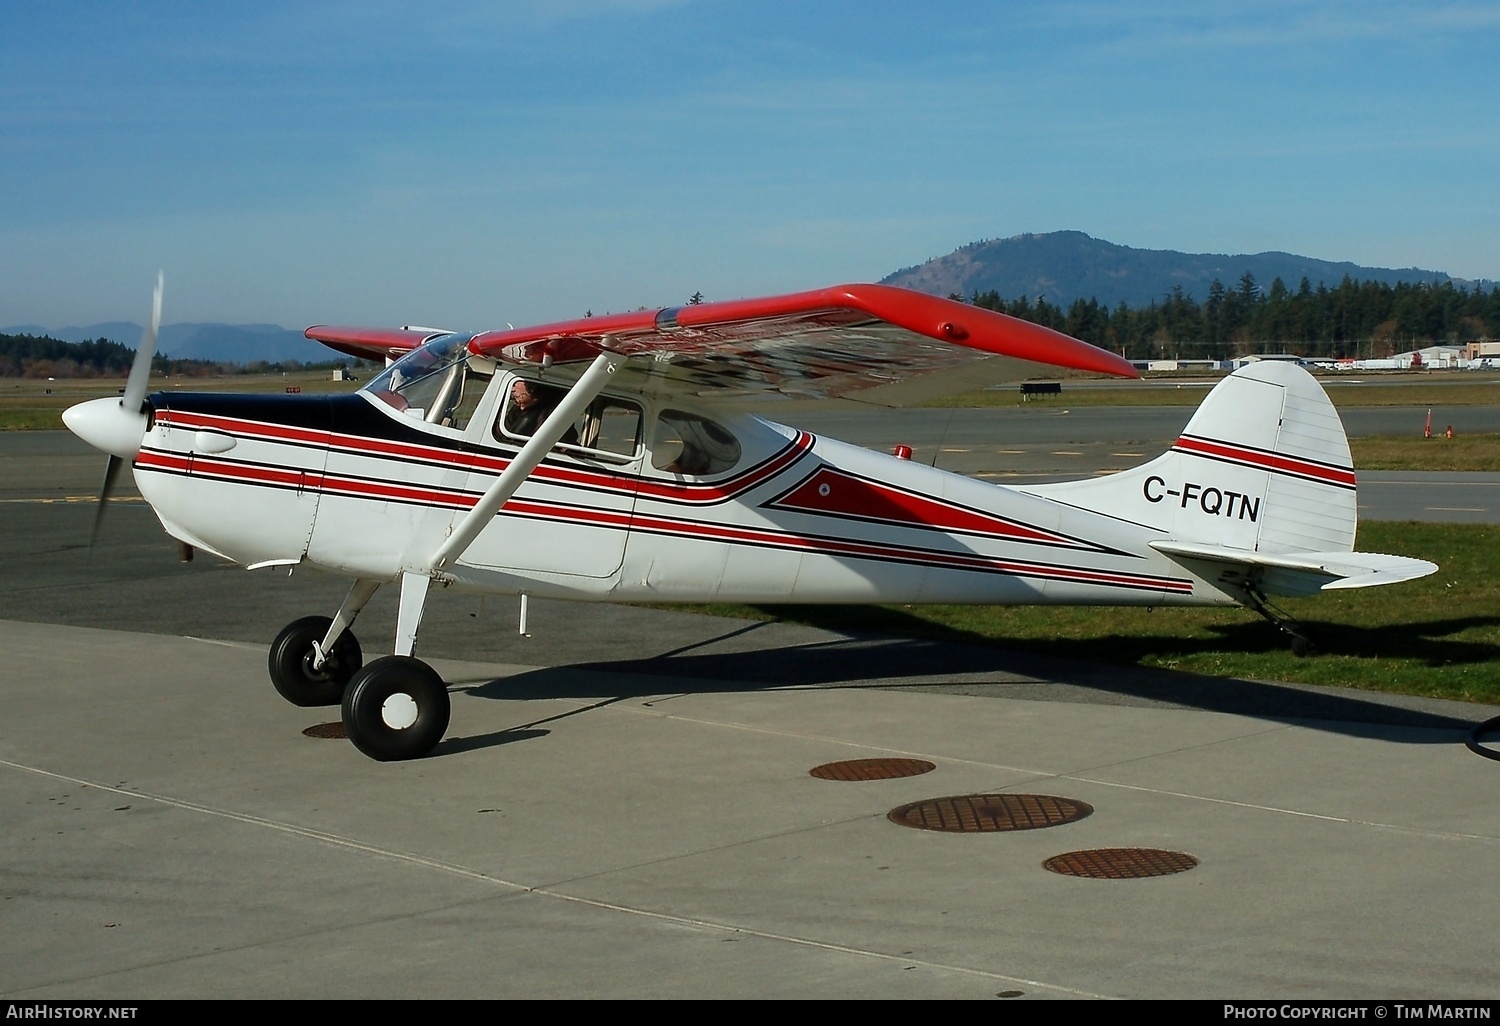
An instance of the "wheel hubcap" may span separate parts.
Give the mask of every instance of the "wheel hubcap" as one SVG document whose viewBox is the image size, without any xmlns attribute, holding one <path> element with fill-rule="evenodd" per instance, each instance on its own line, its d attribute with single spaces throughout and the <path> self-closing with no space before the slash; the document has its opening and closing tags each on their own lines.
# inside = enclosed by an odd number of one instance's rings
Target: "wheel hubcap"
<svg viewBox="0 0 1500 1026">
<path fill-rule="evenodd" d="M 315 668 L 314 664 L 316 653 L 310 650 L 303 658 L 302 662 L 304 675 L 309 681 L 322 682 L 331 679 L 334 660 L 331 654 L 325 662 L 322 669 Z"/>
<path fill-rule="evenodd" d="M 416 722 L 419 710 L 417 704 L 411 695 L 399 692 L 388 696 L 382 704 L 381 712 L 382 720 L 387 727 L 397 730 L 406 729 Z"/>
</svg>

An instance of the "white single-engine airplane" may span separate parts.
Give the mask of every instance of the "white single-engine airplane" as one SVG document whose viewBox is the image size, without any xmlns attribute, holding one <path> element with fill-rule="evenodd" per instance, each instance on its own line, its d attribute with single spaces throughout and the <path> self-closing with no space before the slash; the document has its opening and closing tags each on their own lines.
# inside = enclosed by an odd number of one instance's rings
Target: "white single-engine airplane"
<svg viewBox="0 0 1500 1026">
<path fill-rule="evenodd" d="M 786 296 L 685 306 L 488 333 L 312 327 L 305 334 L 347 354 L 395 361 L 352 396 L 278 396 L 145 392 L 160 314 L 160 282 L 151 321 L 123 394 L 69 408 L 66 426 L 109 456 L 101 512 L 122 461 L 131 461 L 140 490 L 172 537 L 250 568 L 309 566 L 347 576 L 355 582 L 335 615 L 292 621 L 272 643 L 268 665 L 276 690 L 296 705 L 340 705 L 347 737 L 375 760 L 425 756 L 444 736 L 451 712 L 445 682 L 413 653 L 427 595 L 433 585 L 522 595 L 531 595 L 600 601 L 1169 605 L 1246 604 L 1303 642 L 1293 623 L 1269 609 L 1266 597 L 1395 583 L 1435 572 L 1429 561 L 1355 551 L 1356 481 L 1342 424 L 1322 389 L 1303 369 L 1273 361 L 1239 369 L 1211 392 L 1168 453 L 1127 473 L 1060 484 L 1000 487 L 734 412 L 715 396 L 837 394 L 991 353 L 1089 371 L 1137 377 L 1126 360 L 1053 330 L 951 301 L 878 285 L 851 285 Z M 379 586 L 400 583 L 394 653 L 366 664 L 349 626 Z"/>
</svg>

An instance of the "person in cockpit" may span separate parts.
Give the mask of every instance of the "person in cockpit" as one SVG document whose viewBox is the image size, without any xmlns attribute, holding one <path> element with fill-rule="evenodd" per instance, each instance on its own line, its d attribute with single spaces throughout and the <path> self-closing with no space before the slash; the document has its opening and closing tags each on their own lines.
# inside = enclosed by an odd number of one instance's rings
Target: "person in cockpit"
<svg viewBox="0 0 1500 1026">
<path fill-rule="evenodd" d="M 517 379 L 511 385 L 509 401 L 504 414 L 503 426 L 506 433 L 522 437 L 531 437 L 556 407 L 560 404 L 566 394 L 562 389 L 542 385 L 523 379 Z M 569 428 L 559 441 L 566 444 L 577 444 L 577 434 L 575 426 Z"/>
</svg>

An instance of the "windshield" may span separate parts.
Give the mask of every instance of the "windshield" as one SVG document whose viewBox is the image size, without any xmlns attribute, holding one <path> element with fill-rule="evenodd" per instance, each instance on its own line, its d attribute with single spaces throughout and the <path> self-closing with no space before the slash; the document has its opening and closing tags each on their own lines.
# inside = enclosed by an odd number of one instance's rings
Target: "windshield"
<svg viewBox="0 0 1500 1026">
<path fill-rule="evenodd" d="M 468 335 L 449 334 L 437 337 L 403 357 L 369 382 L 361 389 L 412 417 L 438 425 L 462 427 L 452 419 L 461 402 L 468 371 Z"/>
</svg>

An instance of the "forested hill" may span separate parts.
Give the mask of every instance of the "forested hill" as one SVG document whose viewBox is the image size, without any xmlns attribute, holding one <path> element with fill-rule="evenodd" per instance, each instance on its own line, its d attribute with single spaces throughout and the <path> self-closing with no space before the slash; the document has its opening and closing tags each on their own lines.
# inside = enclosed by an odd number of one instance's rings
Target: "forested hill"
<svg viewBox="0 0 1500 1026">
<path fill-rule="evenodd" d="M 106 338 L 78 341 L 66 341 L 45 335 L 0 333 L 0 377 L 59 378 L 122 377 L 127 376 L 135 357 L 135 350 Z M 341 357 L 329 357 L 307 364 L 294 360 L 240 362 L 167 357 L 159 354 L 152 359 L 153 373 L 192 376 L 250 371 L 297 369 L 303 366 L 319 366 L 348 361 Z"/>
<path fill-rule="evenodd" d="M 134 357 L 134 350 L 103 338 L 91 341 L 69 342 L 44 336 L 0 334 L 0 377 L 123 377 L 128 373 Z"/>
<path fill-rule="evenodd" d="M 977 242 L 887 277 L 882 282 L 941 296 L 994 293 L 1006 297 L 1044 298 L 1048 303 L 1066 308 L 1079 299 L 1092 300 L 1111 308 L 1122 302 L 1135 308 L 1162 301 L 1176 289 L 1189 299 L 1206 303 L 1214 280 L 1232 286 L 1246 274 L 1267 285 L 1278 278 L 1294 290 L 1305 277 L 1314 289 L 1321 283 L 1333 289 L 1345 279 L 1383 284 L 1460 282 L 1445 273 L 1414 268 L 1396 269 L 1363 267 L 1349 262 L 1333 262 L 1277 252 L 1242 255 L 1199 254 L 1131 248 L 1096 239 L 1077 231 L 1061 231 Z"/>
<path fill-rule="evenodd" d="M 301 332 L 270 324 L 175 323 L 162 325 L 157 348 L 160 354 L 175 359 L 239 364 L 300 362 L 305 364 L 325 362 L 335 357 L 332 351 L 306 338 Z M 127 322 L 107 322 L 83 327 L 49 328 L 38 325 L 17 325 L 0 328 L 0 334 L 43 337 L 70 342 L 83 342 L 102 338 L 125 342 L 133 347 L 142 335 L 142 326 Z"/>
</svg>

